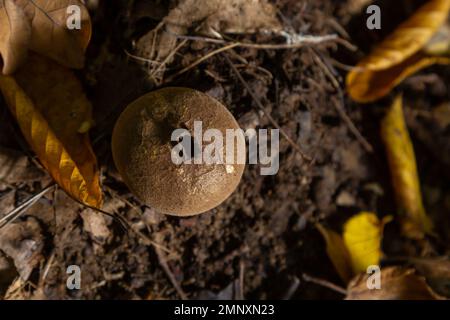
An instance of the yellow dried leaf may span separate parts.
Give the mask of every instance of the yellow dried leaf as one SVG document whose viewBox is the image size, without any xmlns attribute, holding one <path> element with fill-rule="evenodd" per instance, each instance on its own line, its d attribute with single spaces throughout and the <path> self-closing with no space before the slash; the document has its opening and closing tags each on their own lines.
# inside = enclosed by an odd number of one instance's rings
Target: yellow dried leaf
<svg viewBox="0 0 450 320">
<path fill-rule="evenodd" d="M 340 235 L 334 231 L 331 230 L 324 227 L 320 224 L 317 224 L 317 228 L 322 235 L 326 243 L 326 247 L 327 253 L 337 272 L 343 281 L 346 283 L 352 278 L 353 274 L 350 259 L 349 253 Z"/>
<path fill-rule="evenodd" d="M 347 84 L 348 92 L 352 98 L 354 100 L 360 103 L 367 103 L 372 102 L 389 94 L 393 88 L 402 82 L 406 78 L 423 69 L 435 64 L 450 64 L 450 58 L 431 56 L 425 56 L 419 53 L 390 68 L 372 72 L 372 71 L 358 73 L 354 72 L 350 73 L 347 79 Z"/>
<path fill-rule="evenodd" d="M 382 255 L 381 244 L 384 226 L 387 222 L 391 220 L 389 216 L 380 221 L 376 215 L 376 214 L 368 212 L 361 212 L 348 220 L 344 226 L 343 239 L 350 256 L 352 269 L 354 274 L 366 272 L 368 267 L 372 265 L 379 265 Z"/>
<path fill-rule="evenodd" d="M 385 146 L 392 178 L 393 187 L 396 195 L 397 203 L 402 213 L 402 217 L 401 222 L 404 235 L 413 238 L 422 238 L 424 234 L 432 232 L 432 224 L 427 216 L 423 205 L 417 168 L 414 150 L 405 122 L 403 111 L 402 96 L 397 96 L 381 123 L 381 136 Z"/>
<path fill-rule="evenodd" d="M 408 20 L 403 23 L 389 36 L 381 43 L 365 58 L 358 64 L 356 68 L 347 75 L 347 89 L 350 96 L 357 102 L 366 103 L 373 101 L 382 97 L 388 93 L 398 84 L 411 74 L 423 68 L 435 63 L 450 63 L 450 60 L 442 58 L 432 58 L 426 57 L 418 53 L 430 40 L 447 19 L 450 8 L 450 0 L 430 0 L 412 15 Z"/>
<path fill-rule="evenodd" d="M 439 56 L 450 55 L 450 26 L 448 20 L 447 23 L 441 27 L 423 49 L 424 52 L 429 55 Z"/>
<path fill-rule="evenodd" d="M 427 284 L 424 278 L 416 274 L 414 269 L 406 269 L 398 267 L 389 267 L 381 270 L 380 289 L 369 289 L 367 283 L 369 276 L 368 274 L 361 274 L 355 277 L 349 284 L 347 290 L 347 295 L 346 300 L 441 300 L 442 298 L 431 289 Z"/>
<path fill-rule="evenodd" d="M 84 53 L 91 37 L 91 23 L 88 11 L 80 0 L 6 0 L 2 0 L 0 4 L 0 55 L 3 61 L 3 74 L 11 74 L 22 64 L 29 49 L 50 58 L 65 66 L 72 68 L 82 68 L 84 64 Z M 68 24 L 75 15 L 67 8 L 74 5 L 79 8 L 80 18 L 80 29 L 69 29 Z"/>
<path fill-rule="evenodd" d="M 60 186 L 70 195 L 84 203 L 96 207 L 100 207 L 102 202 L 102 195 L 99 183 L 99 174 L 96 163 L 96 158 L 92 150 L 87 133 L 79 133 L 78 131 L 87 120 L 92 123 L 91 116 L 91 106 L 84 93 L 81 85 L 71 71 L 45 58 L 31 54 L 26 64 L 21 67 L 13 77 L 0 75 L 0 89 L 11 111 L 16 118 L 25 138 L 37 155 L 43 165 Z"/>
</svg>

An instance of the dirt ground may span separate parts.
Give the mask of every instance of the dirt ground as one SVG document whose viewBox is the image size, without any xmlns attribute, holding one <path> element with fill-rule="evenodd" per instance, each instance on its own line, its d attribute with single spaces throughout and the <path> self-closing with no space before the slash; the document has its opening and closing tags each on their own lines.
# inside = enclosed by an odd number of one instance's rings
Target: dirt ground
<svg viewBox="0 0 450 320">
<path fill-rule="evenodd" d="M 168 82 L 156 83 L 149 75 L 149 65 L 132 57 L 147 50 L 141 39 L 167 15 L 171 1 L 108 1 L 92 1 L 93 37 L 88 51 L 86 68 L 78 73 L 93 104 L 96 125 L 91 132 L 92 143 L 102 171 L 102 186 L 105 196 L 104 211 L 123 215 L 140 234 L 123 228 L 111 218 L 80 205 L 60 190 L 50 191 L 29 207 L 19 220 L 8 228 L 9 245 L 3 243 L 0 252 L 0 296 L 14 283 L 16 298 L 66 299 L 174 299 L 185 297 L 192 299 L 343 299 L 342 294 L 309 278 L 319 279 L 344 287 L 325 251 L 325 244 L 314 223 L 320 222 L 338 231 L 346 219 L 361 210 L 377 212 L 380 216 L 396 213 L 387 163 L 378 127 L 390 97 L 376 103 L 362 106 L 351 102 L 345 95 L 344 79 L 347 65 L 354 65 L 364 54 L 424 1 L 378 1 L 384 13 L 382 30 L 369 32 L 364 28 L 366 16 L 355 1 L 311 0 L 273 0 L 283 27 L 303 34 L 324 35 L 337 33 L 359 49 L 353 51 L 347 46 L 333 42 L 285 50 L 236 48 L 226 53 L 276 122 L 314 161 L 305 161 L 286 139 L 280 139 L 280 170 L 276 176 L 260 176 L 258 165 L 248 165 L 238 188 L 227 201 L 215 209 L 198 216 L 183 219 L 163 215 L 139 202 L 128 190 L 115 168 L 111 154 L 111 134 L 115 121 L 127 104 L 142 94 L 161 86 L 183 86 L 200 90 L 223 102 L 235 116 L 242 128 L 270 128 L 274 125 L 261 111 L 222 54 L 215 55 L 180 76 L 176 72 L 222 45 L 188 40 L 178 51 L 164 74 Z M 450 68 L 432 67 L 407 80 L 400 88 L 405 94 L 407 122 L 413 139 L 427 212 L 436 223 L 438 236 L 415 243 L 401 237 L 397 223 L 387 225 L 383 246 L 386 257 L 383 263 L 388 265 L 411 256 L 441 256 L 450 254 L 450 119 L 440 116 L 438 106 L 450 100 L 449 91 Z M 0 215 L 4 215 L 41 190 L 51 182 L 24 140 L 13 118 L 0 101 L 0 176 L 6 177 L 0 183 Z M 81 290 L 66 290 L 66 267 L 79 264 L 82 272 Z M 270 35 L 241 35 L 236 38 L 257 43 L 281 41 Z M 27 281 L 14 282 L 18 274 L 27 276 Z"/>
</svg>

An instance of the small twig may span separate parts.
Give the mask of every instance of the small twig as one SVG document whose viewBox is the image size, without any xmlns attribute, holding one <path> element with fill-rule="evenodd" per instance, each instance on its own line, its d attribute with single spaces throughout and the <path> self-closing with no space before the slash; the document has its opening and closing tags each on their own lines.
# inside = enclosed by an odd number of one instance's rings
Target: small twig
<svg viewBox="0 0 450 320">
<path fill-rule="evenodd" d="M 223 55 L 237 77 L 247 90 L 255 102 L 258 107 L 264 114 L 268 119 L 274 127 L 278 129 L 282 135 L 288 142 L 302 157 L 304 159 L 311 162 L 311 158 L 305 154 L 298 144 L 295 143 L 278 124 L 271 115 L 267 112 L 265 108 L 257 96 L 253 91 L 232 62 L 226 54 Z"/>
<path fill-rule="evenodd" d="M 295 293 L 298 289 L 300 285 L 300 280 L 295 276 L 286 293 L 282 296 L 282 300 L 290 300 Z"/>
<path fill-rule="evenodd" d="M 188 300 L 187 296 L 176 279 L 170 268 L 167 263 L 165 255 L 159 248 L 155 248 L 156 254 L 157 252 L 158 259 L 162 267 L 178 294 L 182 300 Z"/>
<path fill-rule="evenodd" d="M 343 95 L 341 91 L 339 91 L 340 101 L 340 103 L 335 101 L 334 100 L 334 105 L 340 116 L 344 121 L 348 127 L 351 132 L 352 132 L 363 147 L 368 153 L 372 153 L 374 152 L 374 148 L 361 133 L 357 128 L 356 126 L 347 114 L 343 108 L 344 102 Z"/>
<path fill-rule="evenodd" d="M 187 40 L 183 40 L 180 44 L 179 43 L 175 49 L 174 47 L 174 50 L 168 54 L 166 58 L 162 61 L 156 69 L 151 72 L 149 76 L 150 78 L 154 78 L 157 74 L 157 73 L 163 69 L 163 68 L 173 57 L 187 42 Z"/>
<path fill-rule="evenodd" d="M 332 290 L 339 293 L 344 294 L 342 295 L 347 295 L 347 290 L 337 285 L 326 280 L 314 277 L 307 274 L 302 274 L 302 277 L 305 281 L 313 283 Z"/>
<path fill-rule="evenodd" d="M 125 54 L 131 58 L 135 59 L 135 60 L 151 64 L 157 65 L 161 64 L 157 61 L 149 59 L 134 55 L 130 53 L 126 50 L 124 50 Z"/>
<path fill-rule="evenodd" d="M 244 288 L 244 284 L 245 268 L 245 264 L 243 260 L 241 260 L 239 266 L 239 292 L 237 298 L 239 300 L 243 300 L 245 299 Z"/>
<path fill-rule="evenodd" d="M 373 147 L 361 133 L 351 119 L 346 113 L 343 107 L 345 105 L 342 90 L 339 82 L 336 78 L 333 73 L 328 66 L 322 59 L 319 54 L 312 50 L 313 56 L 314 59 L 324 72 L 329 79 L 339 95 L 340 103 L 337 103 L 334 99 L 334 105 L 339 115 L 356 138 L 358 141 L 368 153 L 373 153 L 374 149 Z"/>
<path fill-rule="evenodd" d="M 165 79 L 165 82 L 169 82 L 171 81 L 178 76 L 185 73 L 186 72 L 198 65 L 204 61 L 222 52 L 229 50 L 238 46 L 236 43 L 235 43 L 220 48 L 210 52 L 204 56 L 189 65 L 176 73 L 175 74 L 170 76 Z"/>
<path fill-rule="evenodd" d="M 259 49 L 274 50 L 279 50 L 294 49 L 302 47 L 306 45 L 313 44 L 320 44 L 325 42 L 336 41 L 340 42 L 338 35 L 334 34 L 321 36 L 315 36 L 309 35 L 299 36 L 294 43 L 283 43 L 279 44 L 263 43 L 259 44 L 257 43 L 253 43 L 234 41 L 228 41 L 220 39 L 216 39 L 205 37 L 180 35 L 172 33 L 171 34 L 178 38 L 186 40 L 196 41 L 200 41 L 218 44 L 235 45 L 239 47 Z"/>
<path fill-rule="evenodd" d="M 55 251 L 53 251 L 50 256 L 45 266 L 41 277 L 39 283 L 40 281 L 39 287 L 41 287 L 43 286 L 46 279 L 55 259 L 56 255 Z"/>
<path fill-rule="evenodd" d="M 0 230 L 7 225 L 15 220 L 19 217 L 30 207 L 35 203 L 50 190 L 54 188 L 55 184 L 51 184 L 51 185 L 45 188 L 40 192 L 38 194 L 34 195 L 17 207 L 0 219 Z"/>
</svg>

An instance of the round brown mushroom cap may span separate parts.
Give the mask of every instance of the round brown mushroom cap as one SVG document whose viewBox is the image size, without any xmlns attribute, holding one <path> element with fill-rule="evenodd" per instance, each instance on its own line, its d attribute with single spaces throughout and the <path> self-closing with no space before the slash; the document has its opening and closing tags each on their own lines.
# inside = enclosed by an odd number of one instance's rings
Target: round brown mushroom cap
<svg viewBox="0 0 450 320">
<path fill-rule="evenodd" d="M 230 196 L 240 182 L 245 166 L 245 139 L 243 133 L 239 131 L 234 141 L 235 161 L 238 155 L 238 146 L 244 146 L 239 151 L 243 151 L 244 161 L 240 163 L 194 164 L 174 164 L 171 157 L 172 148 L 179 142 L 172 142 L 171 137 L 174 129 L 187 129 L 194 138 L 194 121 L 202 121 L 203 133 L 208 129 L 217 129 L 222 133 L 224 147 L 221 151 L 224 160 L 226 157 L 226 129 L 239 129 L 239 125 L 226 107 L 208 95 L 191 89 L 170 87 L 158 90 L 144 95 L 130 104 L 120 116 L 114 128 L 112 140 L 112 151 L 115 164 L 124 181 L 129 188 L 141 201 L 163 213 L 180 216 L 189 216 L 207 211 L 217 206 Z M 203 142 L 204 149 L 210 142 Z"/>
</svg>

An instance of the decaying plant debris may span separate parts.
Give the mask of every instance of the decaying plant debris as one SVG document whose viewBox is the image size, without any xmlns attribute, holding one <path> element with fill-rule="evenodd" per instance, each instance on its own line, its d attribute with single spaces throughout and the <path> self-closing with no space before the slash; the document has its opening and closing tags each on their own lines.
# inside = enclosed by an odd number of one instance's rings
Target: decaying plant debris
<svg viewBox="0 0 450 320">
<path fill-rule="evenodd" d="M 85 1 L 91 18 L 84 17 L 83 37 L 75 39 L 78 49 L 73 64 L 52 68 L 64 56 L 69 34 L 62 31 L 60 45 L 43 57 L 45 43 L 29 37 L 28 31 L 37 25 L 21 1 L 4 1 L 17 16 L 26 15 L 28 23 L 11 25 L 22 33 L 0 27 L 0 54 L 2 58 L 0 117 L 0 297 L 7 299 L 53 299 L 84 298 L 107 299 L 244 298 L 307 299 L 442 299 L 448 296 L 450 242 L 449 135 L 450 94 L 447 87 L 450 71 L 447 66 L 427 68 L 408 77 L 381 100 L 362 106 L 347 97 L 346 75 L 405 20 L 413 15 L 426 1 L 415 0 L 405 7 L 391 1 L 380 1 L 384 14 L 383 21 L 393 21 L 380 31 L 365 30 L 365 9 L 373 1 L 289 0 L 183 0 Z M 243 129 L 281 128 L 280 169 L 276 176 L 261 176 L 259 166 L 247 166 L 238 188 L 223 204 L 201 215 L 187 218 L 165 216 L 143 203 L 129 191 L 113 162 L 110 143 L 114 124 L 127 105 L 149 91 L 169 86 L 186 87 L 201 91 L 225 104 Z M 427 219 L 433 220 L 434 230 L 411 240 L 400 235 L 404 226 L 399 218 L 398 188 L 391 181 L 395 174 L 387 159 L 393 146 L 380 135 L 380 127 L 397 93 L 402 92 L 404 126 L 408 128 L 417 166 L 409 172 L 421 186 L 415 196 L 422 197 Z M 369 263 L 381 263 L 381 276 L 390 285 L 374 293 L 366 290 L 367 275 L 359 272 Z M 81 290 L 66 290 L 67 265 L 80 265 L 83 277 Z M 366 247 L 353 243 L 366 237 L 361 228 L 373 235 Z M 340 239 L 340 250 L 327 246 L 327 239 Z M 36 73 L 43 77 L 39 87 L 29 80 Z M 11 222 L 2 219 L 15 211 L 21 214 Z M 64 98 L 72 101 L 71 107 L 58 108 Z M 376 249 L 369 260 L 361 252 Z M 70 70 L 85 60 L 84 70 Z M 67 85 L 80 94 L 67 95 Z M 445 54 L 432 58 L 447 61 Z M 0 19 L 6 19 L 1 3 Z M 23 66 L 35 61 L 34 68 Z M 33 122 L 41 131 L 33 131 Z M 47 28 L 48 20 L 39 21 Z M 446 7 L 446 2 L 432 1 Z M 54 121 L 62 117 L 71 121 Z M 56 148 L 42 148 L 47 144 Z"/>
</svg>

